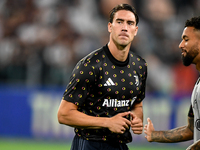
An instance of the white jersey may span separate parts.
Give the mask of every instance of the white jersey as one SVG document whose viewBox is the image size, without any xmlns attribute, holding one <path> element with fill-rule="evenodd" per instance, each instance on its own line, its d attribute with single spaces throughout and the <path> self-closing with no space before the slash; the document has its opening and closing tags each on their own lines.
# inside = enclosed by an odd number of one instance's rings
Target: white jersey
<svg viewBox="0 0 200 150">
<path fill-rule="evenodd" d="M 200 84 L 199 80 L 200 82 L 200 78 L 199 78 L 196 83 L 192 93 L 191 100 L 192 107 L 194 115 L 194 142 L 195 142 L 200 139 Z"/>
</svg>

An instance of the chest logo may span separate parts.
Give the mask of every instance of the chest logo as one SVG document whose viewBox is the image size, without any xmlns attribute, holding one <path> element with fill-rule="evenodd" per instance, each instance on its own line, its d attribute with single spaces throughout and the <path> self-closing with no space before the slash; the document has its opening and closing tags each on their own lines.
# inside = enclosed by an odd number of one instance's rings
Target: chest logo
<svg viewBox="0 0 200 150">
<path fill-rule="evenodd" d="M 111 80 L 113 79 L 109 78 L 108 79 L 104 85 L 105 86 L 114 86 L 116 84 Z"/>
<path fill-rule="evenodd" d="M 102 106 L 111 107 L 128 107 L 129 105 L 130 100 L 124 100 L 110 99 L 104 99 L 104 101 L 102 105 Z"/>
</svg>

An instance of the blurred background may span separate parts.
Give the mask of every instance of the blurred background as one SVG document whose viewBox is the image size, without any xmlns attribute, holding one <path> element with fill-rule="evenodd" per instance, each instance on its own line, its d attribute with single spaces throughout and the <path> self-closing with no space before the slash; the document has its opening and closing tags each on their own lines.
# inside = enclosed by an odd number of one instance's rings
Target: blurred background
<svg viewBox="0 0 200 150">
<path fill-rule="evenodd" d="M 181 37 L 184 26 L 186 20 L 192 17 L 200 14 L 200 0 L 97 0 L 10 0 L 1 0 L 0 3 L 0 138 L 22 138 L 59 141 L 71 141 L 74 134 L 72 128 L 63 125 L 59 125 L 56 118 L 58 107 L 73 68 L 78 61 L 80 59 L 92 51 L 108 43 L 109 35 L 107 29 L 108 18 L 110 10 L 116 5 L 122 3 L 128 3 L 135 7 L 140 18 L 138 33 L 132 44 L 131 50 L 140 55 L 147 61 L 148 65 L 147 94 L 144 103 L 144 118 L 145 124 L 147 116 L 151 118 L 156 129 L 161 130 L 167 130 L 179 126 L 187 124 L 187 115 L 190 104 L 190 98 L 193 87 L 199 75 L 194 65 L 187 67 L 183 66 L 181 60 L 181 50 L 177 47 L 181 41 Z M 130 144 L 141 143 L 148 144 L 143 135 L 133 135 L 133 142 Z M 180 143 L 179 145 L 185 147 L 193 141 Z"/>
</svg>

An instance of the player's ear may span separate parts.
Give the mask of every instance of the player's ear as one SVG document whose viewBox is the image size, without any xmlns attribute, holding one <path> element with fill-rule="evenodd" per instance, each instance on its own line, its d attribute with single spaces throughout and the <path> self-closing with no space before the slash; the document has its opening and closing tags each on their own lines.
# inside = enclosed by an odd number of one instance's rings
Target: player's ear
<svg viewBox="0 0 200 150">
<path fill-rule="evenodd" d="M 136 26 L 135 31 L 134 37 L 135 35 L 136 37 L 138 30 L 138 26 Z"/>
<path fill-rule="evenodd" d="M 108 24 L 108 32 L 111 33 L 112 29 L 112 23 L 110 21 Z"/>
</svg>

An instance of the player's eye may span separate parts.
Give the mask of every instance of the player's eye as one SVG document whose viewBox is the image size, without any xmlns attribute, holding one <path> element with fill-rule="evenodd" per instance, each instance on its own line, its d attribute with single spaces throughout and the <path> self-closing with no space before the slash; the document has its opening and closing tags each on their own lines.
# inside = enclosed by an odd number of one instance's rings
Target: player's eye
<svg viewBox="0 0 200 150">
<path fill-rule="evenodd" d="M 128 21 L 128 23 L 127 21 L 128 25 L 134 25 L 136 23 L 133 21 Z"/>
<path fill-rule="evenodd" d="M 131 22 L 128 22 L 128 25 L 133 25 L 135 23 Z"/>
<path fill-rule="evenodd" d="M 117 23 L 121 24 L 123 22 L 121 21 L 117 21 Z"/>
<path fill-rule="evenodd" d="M 186 42 L 190 40 L 189 39 L 185 39 Z"/>
</svg>

